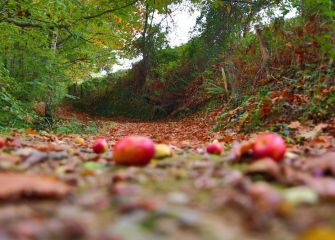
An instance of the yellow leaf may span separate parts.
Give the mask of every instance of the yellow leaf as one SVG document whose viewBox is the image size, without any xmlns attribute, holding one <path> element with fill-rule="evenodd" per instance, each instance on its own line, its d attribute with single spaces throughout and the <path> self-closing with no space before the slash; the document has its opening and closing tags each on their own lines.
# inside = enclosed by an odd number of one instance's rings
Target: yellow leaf
<svg viewBox="0 0 335 240">
<path fill-rule="evenodd" d="M 231 5 L 227 5 L 227 12 L 229 15 L 232 9 Z"/>
<path fill-rule="evenodd" d="M 28 134 L 35 135 L 37 134 L 37 131 L 35 129 L 29 128 L 27 129 L 26 130 L 26 131 Z"/>
<path fill-rule="evenodd" d="M 323 227 L 317 227 L 319 228 L 314 228 L 307 231 L 300 237 L 300 240 L 331 240 L 335 239 L 335 229 Z"/>
<path fill-rule="evenodd" d="M 240 119 L 239 123 L 241 124 L 239 125 L 244 125 L 244 124 L 247 120 L 249 116 L 249 113 L 247 112 L 245 112 Z"/>
</svg>

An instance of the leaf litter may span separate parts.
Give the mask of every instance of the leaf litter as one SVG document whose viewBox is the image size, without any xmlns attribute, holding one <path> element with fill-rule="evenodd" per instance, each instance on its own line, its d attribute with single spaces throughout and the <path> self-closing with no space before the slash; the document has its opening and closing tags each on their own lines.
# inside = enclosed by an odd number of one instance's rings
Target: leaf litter
<svg viewBox="0 0 335 240">
<path fill-rule="evenodd" d="M 268 158 L 256 161 L 249 155 L 255 134 L 248 135 L 231 132 L 209 132 L 211 123 L 207 118 L 194 115 L 180 120 L 149 122 L 100 119 L 106 130 L 98 136 L 53 134 L 44 132 L 40 133 L 30 130 L 26 132 L 15 131 L 6 141 L 6 147 L 0 151 L 0 201 L 0 238 L 9 239 L 208 239 L 268 239 L 271 235 L 278 239 L 309 239 L 320 236 L 333 236 L 334 221 L 335 179 L 335 144 L 332 132 L 334 121 L 316 125 L 293 122 L 288 126 L 292 130 L 287 139 L 291 141 L 284 161 L 278 162 Z M 167 158 L 154 160 L 149 166 L 142 168 L 116 166 L 113 162 L 111 151 L 98 155 L 92 152 L 91 147 L 97 137 L 105 137 L 112 147 L 119 138 L 128 135 L 142 135 L 152 137 L 156 143 L 168 144 L 172 153 L 165 154 Z M 221 156 L 208 155 L 204 150 L 205 145 L 216 139 L 224 141 L 225 153 Z"/>
</svg>

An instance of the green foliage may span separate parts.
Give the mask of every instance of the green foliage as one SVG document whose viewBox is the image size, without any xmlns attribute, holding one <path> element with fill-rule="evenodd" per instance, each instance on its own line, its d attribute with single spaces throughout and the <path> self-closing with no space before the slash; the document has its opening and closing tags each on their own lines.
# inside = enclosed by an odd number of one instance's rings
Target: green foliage
<svg viewBox="0 0 335 240">
<path fill-rule="evenodd" d="M 303 115 L 307 118 L 314 115 L 324 119 L 328 116 L 334 100 L 332 93 L 320 98 L 324 90 L 319 84 L 330 76 L 319 72 L 317 64 L 332 66 L 335 56 L 334 39 L 334 2 L 330 0 L 286 0 L 224 1 L 220 0 L 206 1 L 197 0 L 187 1 L 188 5 L 198 9 L 201 13 L 195 29 L 196 36 L 184 45 L 174 48 L 169 47 L 167 39 L 168 28 L 154 18 L 158 15 L 163 18 L 171 15 L 171 5 L 186 2 L 182 0 L 150 0 L 130 1 L 85 0 L 80 2 L 67 0 L 47 1 L 23 1 L 9 0 L 0 3 L 0 106 L 3 110 L 0 117 L 2 127 L 24 127 L 37 122 L 43 124 L 43 118 L 38 120 L 31 110 L 33 105 L 38 102 L 44 102 L 53 107 L 61 104 L 64 99 L 74 102 L 76 106 L 96 114 L 109 116 L 113 115 L 149 119 L 165 116 L 181 108 L 188 113 L 193 106 L 199 106 L 213 96 L 232 102 L 232 108 L 242 107 L 231 116 L 228 110 L 224 116 L 239 122 L 245 127 L 257 127 L 269 119 L 263 113 L 279 114 L 289 102 L 279 101 L 271 107 L 271 111 L 266 107 L 271 99 L 267 94 L 286 88 L 290 89 L 296 86 L 303 77 L 314 86 L 303 85 L 303 93 L 310 93 L 310 100 Z M 120 56 L 130 58 L 143 56 L 142 61 L 134 65 L 132 70 L 110 74 L 104 78 L 92 78 L 90 73 L 110 69 Z M 261 46 L 258 35 L 252 31 L 252 25 L 261 23 L 262 33 L 272 60 L 270 66 L 264 66 L 260 50 Z M 64 132 L 76 131 L 83 128 L 74 123 L 67 126 L 57 126 Z M 293 9 L 298 9 L 299 15 L 290 20 L 283 18 Z M 283 81 L 283 75 L 291 81 Z M 276 79 L 279 83 L 267 83 Z M 296 112 L 301 114 L 301 108 Z"/>
<path fill-rule="evenodd" d="M 255 95 L 251 96 L 246 96 L 242 99 L 236 98 L 237 106 L 233 105 L 223 111 L 221 115 L 218 119 L 218 123 L 213 130 L 217 131 L 223 128 L 239 128 L 246 132 L 252 132 L 256 130 L 265 130 L 266 126 L 272 130 L 285 127 L 283 123 L 299 120 L 304 121 L 309 120 L 320 121 L 324 121 L 330 118 L 335 112 L 335 89 L 332 82 L 332 77 L 335 70 L 331 68 L 323 71 L 321 71 L 312 66 L 301 71 L 294 72 L 292 76 L 284 81 L 281 86 L 268 86 L 259 89 Z M 304 83 L 300 80 L 305 79 Z M 275 90 L 276 87 L 281 90 Z"/>
<path fill-rule="evenodd" d="M 29 119 L 32 119 L 32 113 L 27 113 L 26 108 L 26 106 L 16 99 L 3 87 L 1 87 L 0 90 L 0 105 L 1 109 L 0 120 L 0 129 L 11 128 L 18 128 L 25 127 L 29 126 Z"/>
<path fill-rule="evenodd" d="M 67 121 L 61 120 L 62 121 L 58 121 L 52 129 L 55 133 L 66 134 L 96 134 L 100 131 L 99 130 L 97 123 L 93 122 L 87 123 L 82 123 L 78 121 L 74 120 Z"/>
<path fill-rule="evenodd" d="M 25 127 L 29 125 L 28 121 L 34 118 L 32 112 L 27 111 L 27 106 L 13 96 L 12 92 L 8 90 L 12 90 L 10 83 L 13 81 L 9 76 L 7 69 L 0 65 L 0 106 L 1 110 L 0 117 L 0 130 L 8 128 L 14 128 Z"/>
<path fill-rule="evenodd" d="M 49 1 L 45 0 L 37 1 L 23 1 L 9 0 L 0 2 L 0 56 L 1 74 L 0 85 L 2 89 L 2 102 L 11 101 L 17 103 L 6 110 L 12 115 L 19 112 L 18 108 L 24 112 L 30 112 L 31 106 L 38 102 L 44 102 L 53 107 L 58 106 L 67 95 L 67 87 L 73 83 L 87 77 L 92 73 L 109 67 L 116 62 L 116 56 L 133 56 L 132 49 L 124 47 L 131 45 L 135 36 L 141 31 L 142 23 L 141 9 L 143 5 L 140 1 L 125 1 L 121 0 L 113 1 L 98 0 L 94 1 L 87 0 L 78 2 L 66 0 Z M 6 114 L 5 121 L 12 121 L 8 126 L 16 126 L 18 121 Z M 171 3 L 171 1 L 165 1 L 165 5 Z M 160 11 L 164 11 L 162 5 L 160 5 Z M 5 71 L 6 79 L 2 76 Z M 151 1 L 149 5 L 155 5 Z"/>
<path fill-rule="evenodd" d="M 208 85 L 209 83 L 210 86 L 206 88 L 206 89 L 209 94 L 220 95 L 225 94 L 226 92 L 225 88 L 221 86 L 219 86 L 214 83 L 210 81 L 209 81 Z"/>
<path fill-rule="evenodd" d="M 155 118 L 155 111 L 154 106 L 148 103 L 144 95 L 135 95 L 131 89 L 123 88 L 115 88 L 105 94 L 100 95 L 94 97 L 93 101 L 91 97 L 81 99 L 73 104 L 79 109 L 89 109 L 88 111 L 93 114 L 104 116 L 122 116 L 132 118 L 141 119 L 145 119 L 149 120 Z"/>
<path fill-rule="evenodd" d="M 288 1 L 279 2 L 275 1 L 258 0 L 251 3 L 247 2 L 196 1 L 201 11 L 197 26 L 198 35 L 182 46 L 175 48 L 171 48 L 166 45 L 166 34 L 160 25 L 150 24 L 144 17 L 143 22 L 148 23 L 146 35 L 139 36 L 136 40 L 138 55 L 141 51 L 146 58 L 134 67 L 135 71 L 130 71 L 119 78 L 111 75 L 105 79 L 90 81 L 79 86 L 83 98 L 78 106 L 90 109 L 95 113 L 106 115 L 121 115 L 142 118 L 152 118 L 157 110 L 164 115 L 168 114 L 179 108 L 181 103 L 192 101 L 199 103 L 196 98 L 206 94 L 223 97 L 242 96 L 254 94 L 257 89 L 252 86 L 258 78 L 262 78 L 262 57 L 259 50 L 260 46 L 257 35 L 251 31 L 251 25 L 260 21 L 265 10 L 271 22 L 264 29 L 263 34 L 270 51 L 276 59 L 278 65 L 273 67 L 279 72 L 281 67 L 287 67 L 286 63 L 278 61 L 295 61 L 291 59 L 280 59 L 278 52 L 286 47 L 288 40 L 280 37 L 280 30 L 285 33 L 305 24 L 307 20 L 300 22 L 301 17 L 297 17 L 291 20 L 286 20 L 282 17 L 295 7 L 300 10 L 302 2 Z M 320 35 L 306 35 L 293 40 L 293 47 L 302 48 L 306 42 L 318 42 L 325 54 L 323 59 L 329 58 L 332 48 L 329 39 L 321 40 Z M 242 122 L 249 120 L 256 126 L 262 122 L 260 109 L 267 99 L 257 95 L 260 99 L 253 98 L 254 111 L 246 113 L 241 113 Z M 136 67 L 144 74 L 145 87 L 139 90 L 133 87 L 144 77 L 136 73 Z M 143 9 L 150 17 L 156 11 L 152 5 Z M 276 8 L 280 9 L 283 14 L 279 17 L 275 15 Z M 226 80 L 222 80 L 222 69 L 226 71 Z M 154 100 L 154 104 L 146 100 L 148 99 Z M 251 75 L 248 71 L 254 71 Z M 230 89 L 226 90 L 227 84 Z M 311 60 L 307 58 L 306 63 Z M 298 70 L 293 68 L 293 72 Z"/>
</svg>

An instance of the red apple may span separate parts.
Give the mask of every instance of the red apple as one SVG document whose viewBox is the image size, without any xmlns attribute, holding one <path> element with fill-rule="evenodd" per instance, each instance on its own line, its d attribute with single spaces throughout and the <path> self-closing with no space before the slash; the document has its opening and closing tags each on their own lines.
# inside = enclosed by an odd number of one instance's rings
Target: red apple
<svg viewBox="0 0 335 240">
<path fill-rule="evenodd" d="M 284 157 L 286 150 L 286 146 L 285 142 L 281 136 L 275 133 L 264 133 L 266 134 L 262 134 L 256 138 L 253 147 L 253 155 L 258 159 L 262 158 L 269 157 L 276 161 L 281 161 Z"/>
<path fill-rule="evenodd" d="M 129 136 L 122 139 L 117 142 L 114 148 L 113 158 L 117 164 L 131 166 L 144 166 L 148 164 L 155 154 L 155 146 L 153 142 L 150 138 L 138 136 Z"/>
<path fill-rule="evenodd" d="M 5 145 L 5 140 L 2 138 L 0 138 L 0 148 L 3 148 Z"/>
<path fill-rule="evenodd" d="M 99 139 L 98 138 L 93 146 L 93 151 L 98 154 L 100 154 L 106 152 L 108 148 L 108 145 L 106 140 L 102 138 Z"/>
<path fill-rule="evenodd" d="M 212 154 L 221 155 L 222 151 L 222 145 L 218 142 L 214 142 L 208 145 L 206 151 L 207 149 L 207 153 Z"/>
</svg>

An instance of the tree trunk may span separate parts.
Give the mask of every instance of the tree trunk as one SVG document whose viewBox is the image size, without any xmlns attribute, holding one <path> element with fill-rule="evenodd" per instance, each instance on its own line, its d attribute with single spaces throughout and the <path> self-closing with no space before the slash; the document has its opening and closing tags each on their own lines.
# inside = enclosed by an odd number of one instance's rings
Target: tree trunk
<svg viewBox="0 0 335 240">
<path fill-rule="evenodd" d="M 254 81 L 254 84 L 257 84 L 257 79 L 262 79 L 262 77 L 265 70 L 265 72 L 266 76 L 264 84 L 265 83 L 267 82 L 272 78 L 270 74 L 269 67 L 271 64 L 271 59 L 269 51 L 267 45 L 267 43 L 263 35 L 263 33 L 259 25 L 256 25 L 255 27 L 256 33 L 258 37 L 260 45 L 260 47 L 262 58 L 262 65 Z"/>
<path fill-rule="evenodd" d="M 305 4 L 304 1 L 306 0 L 300 0 L 300 12 L 302 19 L 304 19 L 306 14 Z"/>
<path fill-rule="evenodd" d="M 46 122 L 49 127 L 52 127 L 53 123 L 53 113 L 52 104 L 53 90 L 51 86 L 49 85 L 47 89 L 47 94 L 45 108 L 45 118 Z M 58 33 L 57 31 L 53 31 L 51 35 L 51 46 L 50 46 L 54 54 L 56 54 L 57 50 Z M 50 72 L 49 77 L 50 75 L 50 79 L 52 79 L 52 75 Z"/>
<path fill-rule="evenodd" d="M 148 68 L 149 52 L 147 44 L 147 38 L 149 26 L 149 14 L 150 16 L 149 8 L 149 4 L 147 0 L 146 5 L 146 9 L 144 27 L 142 34 L 142 52 L 143 58 L 142 63 L 139 67 L 139 73 L 135 75 L 135 89 L 136 91 L 140 91 L 143 87 L 145 84 L 147 78 L 148 72 Z"/>
<path fill-rule="evenodd" d="M 259 25 L 256 25 L 255 27 L 256 33 L 258 37 L 260 43 L 260 47 L 261 51 L 263 65 L 266 67 L 268 65 L 269 65 L 270 60 L 270 56 L 269 51 L 267 47 L 267 44 Z"/>
</svg>

